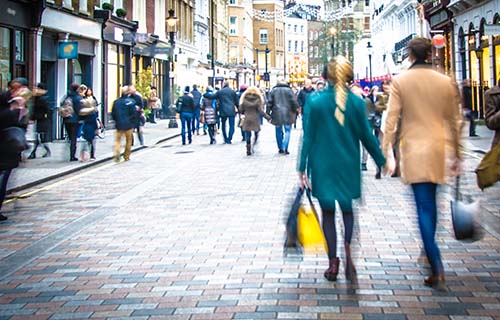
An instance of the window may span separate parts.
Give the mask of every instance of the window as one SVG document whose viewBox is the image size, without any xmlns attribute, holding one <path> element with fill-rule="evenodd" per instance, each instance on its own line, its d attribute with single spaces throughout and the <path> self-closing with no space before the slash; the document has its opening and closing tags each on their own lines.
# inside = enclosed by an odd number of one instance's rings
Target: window
<svg viewBox="0 0 500 320">
<path fill-rule="evenodd" d="M 235 16 L 230 16 L 229 21 L 230 26 L 229 27 L 229 34 L 232 35 L 236 35 L 237 33 L 237 17 Z"/>
<path fill-rule="evenodd" d="M 0 27 L 0 90 L 6 90 L 8 81 L 12 78 L 11 69 L 10 57 L 11 53 L 11 37 L 10 30 L 6 28 Z"/>
<path fill-rule="evenodd" d="M 290 33 L 291 29 L 291 24 L 288 24 L 287 27 L 287 28 Z"/>
<path fill-rule="evenodd" d="M 288 40 L 288 52 L 291 52 L 292 42 L 291 40 Z"/>
<path fill-rule="evenodd" d="M 67 8 L 73 9 L 72 4 L 72 0 L 63 0 L 63 6 Z"/>
<path fill-rule="evenodd" d="M 297 53 L 298 51 L 298 43 L 297 39 L 294 43 L 294 52 Z"/>
<path fill-rule="evenodd" d="M 297 25 L 294 25 L 294 33 L 297 33 Z"/>
<path fill-rule="evenodd" d="M 304 53 L 304 41 L 301 41 L 301 53 Z"/>
<path fill-rule="evenodd" d="M 80 12 L 84 12 L 84 13 L 88 12 L 87 4 L 87 0 L 80 0 L 79 3 L 79 10 Z"/>
<path fill-rule="evenodd" d="M 302 24 L 300 27 L 300 32 L 303 33 L 304 33 L 304 27 Z"/>
<path fill-rule="evenodd" d="M 260 44 L 268 44 L 268 30 L 266 29 L 260 29 L 259 34 L 259 36 Z"/>
<path fill-rule="evenodd" d="M 368 6 L 366 7 L 370 6 L 370 1 L 369 0 L 365 0 L 365 6 Z"/>
<path fill-rule="evenodd" d="M 236 4 L 236 0 L 230 0 L 229 3 L 230 4 L 235 5 Z"/>
</svg>

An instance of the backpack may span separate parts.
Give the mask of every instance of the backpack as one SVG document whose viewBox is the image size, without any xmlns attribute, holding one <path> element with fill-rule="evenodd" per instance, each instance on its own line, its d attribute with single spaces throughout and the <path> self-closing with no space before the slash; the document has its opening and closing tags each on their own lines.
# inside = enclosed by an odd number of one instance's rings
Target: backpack
<svg viewBox="0 0 500 320">
<path fill-rule="evenodd" d="M 74 112 L 73 106 L 73 102 L 71 97 L 69 96 L 65 96 L 62 101 L 58 110 L 59 115 L 63 118 L 67 118 L 72 116 Z"/>
<path fill-rule="evenodd" d="M 181 113 L 182 108 L 183 104 L 183 100 L 181 96 L 180 99 L 179 97 L 176 103 L 176 109 L 177 113 Z"/>
</svg>

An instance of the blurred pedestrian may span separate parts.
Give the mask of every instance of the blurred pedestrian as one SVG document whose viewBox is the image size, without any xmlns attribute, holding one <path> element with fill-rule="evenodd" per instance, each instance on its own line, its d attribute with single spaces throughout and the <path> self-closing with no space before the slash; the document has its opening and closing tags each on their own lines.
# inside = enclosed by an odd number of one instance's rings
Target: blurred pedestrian
<svg viewBox="0 0 500 320">
<path fill-rule="evenodd" d="M 469 79 L 464 79 L 462 83 L 462 107 L 464 114 L 465 118 L 469 120 L 469 137 L 477 137 L 476 130 L 475 120 L 476 116 L 472 106 L 472 91 L 470 81 Z"/>
<path fill-rule="evenodd" d="M 33 92 L 33 111 L 31 115 L 31 120 L 35 122 L 36 130 L 35 144 L 33 149 L 28 157 L 30 159 L 36 158 L 36 151 L 39 145 L 41 144 L 45 150 L 45 154 L 41 157 L 50 157 L 51 152 L 48 146 L 50 125 L 51 117 L 51 109 L 48 100 L 46 85 L 43 83 L 38 83 Z"/>
<path fill-rule="evenodd" d="M 194 101 L 190 92 L 190 87 L 186 86 L 184 90 L 184 95 L 178 98 L 177 104 L 181 104 L 180 111 L 181 128 L 182 144 L 185 145 L 186 143 L 186 134 L 187 132 L 188 143 L 191 144 L 192 142 L 192 122 L 194 115 L 195 110 L 195 106 Z"/>
<path fill-rule="evenodd" d="M 202 95 L 200 91 L 199 92 L 198 87 L 195 83 L 191 92 L 191 96 L 192 96 L 195 108 L 191 127 L 193 136 L 195 133 L 199 135 L 200 124 L 201 106 L 201 101 Z"/>
<path fill-rule="evenodd" d="M 485 92 L 485 121 L 486 125 L 490 130 L 494 130 L 495 132 L 491 145 L 491 148 L 495 147 L 500 141 L 500 79 L 499 79 L 496 86 L 494 86 Z"/>
<path fill-rule="evenodd" d="M 312 80 L 310 79 L 306 79 L 302 88 L 299 92 L 297 98 L 298 105 L 300 109 L 299 110 L 298 114 L 299 113 L 303 110 L 306 103 L 307 96 L 315 91 L 314 87 L 312 85 Z"/>
<path fill-rule="evenodd" d="M 115 122 L 116 132 L 114 151 L 114 158 L 116 162 L 120 162 L 121 144 L 122 137 L 125 136 L 126 141 L 125 148 L 123 155 L 125 162 L 130 160 L 131 149 L 133 134 L 133 128 L 135 127 L 137 114 L 136 103 L 129 95 L 130 93 L 128 85 L 121 88 L 121 97 L 115 100 L 113 104 L 111 115 Z"/>
<path fill-rule="evenodd" d="M 344 56 L 338 56 L 328 63 L 327 76 L 329 86 L 320 92 L 311 96 L 308 100 L 304 115 L 304 132 L 298 167 L 299 180 L 301 187 L 310 186 L 313 194 L 318 200 L 323 213 L 322 225 L 328 248 L 329 267 L 324 273 L 324 277 L 330 281 L 336 281 L 339 270 L 339 259 L 337 255 L 337 234 L 335 224 L 335 209 L 337 202 L 342 210 L 344 226 L 344 244 L 346 261 L 345 272 L 347 280 L 356 280 L 356 271 L 352 258 L 351 245 L 354 221 L 352 200 L 361 197 L 360 142 L 364 145 L 377 164 L 381 167 L 386 163 L 375 136 L 373 134 L 365 114 L 365 102 L 348 89 L 347 85 L 353 78 L 352 64 Z M 309 180 L 309 174 L 311 178 L 312 186 Z"/>
<path fill-rule="evenodd" d="M 152 86 L 151 89 L 150 93 L 147 100 L 147 107 L 149 111 L 149 117 L 148 121 L 151 123 L 156 124 L 155 117 L 156 110 L 159 109 L 158 106 L 158 98 L 157 94 L 156 87 Z M 160 107 L 161 109 L 161 104 Z"/>
<path fill-rule="evenodd" d="M 139 92 L 136 89 L 134 85 L 128 85 L 128 96 L 135 101 L 136 114 L 134 126 L 135 132 L 136 130 L 137 137 L 141 146 L 144 145 L 143 129 L 142 129 L 146 122 L 146 119 L 144 113 L 144 108 L 143 99 Z M 133 146 L 133 141 L 132 144 Z"/>
<path fill-rule="evenodd" d="M 351 91 L 356 95 L 364 100 L 365 104 L 365 114 L 366 118 L 370 121 L 374 111 L 374 106 L 370 99 L 366 96 L 364 95 L 364 91 L 358 83 L 353 83 L 350 87 Z M 368 152 L 364 146 L 362 146 L 362 151 L 361 170 L 363 171 L 367 171 Z"/>
<path fill-rule="evenodd" d="M 245 84 L 242 84 L 239 89 L 237 96 L 239 103 L 241 103 L 241 98 L 244 93 L 247 89 L 249 87 Z M 246 141 L 245 133 L 242 126 L 240 124 L 240 129 L 242 137 L 242 141 Z M 242 122 L 242 118 L 241 117 L 242 113 L 240 111 L 239 113 L 239 124 L 243 123 Z"/>
<path fill-rule="evenodd" d="M 204 120 L 207 127 L 210 140 L 210 144 L 216 144 L 215 133 L 215 128 L 217 121 L 217 106 L 215 96 L 213 92 L 213 87 L 209 86 L 204 94 L 203 94 L 201 102 L 201 110 L 204 114 Z"/>
<path fill-rule="evenodd" d="M 239 106 L 240 106 L 239 111 L 243 120 L 241 127 L 244 133 L 246 144 L 246 153 L 249 157 L 253 152 L 251 142 L 251 133 L 254 132 L 254 146 L 257 141 L 260 128 L 260 123 L 259 116 L 262 116 L 271 121 L 271 117 L 265 113 L 264 109 L 265 101 L 260 89 L 254 86 L 251 86 L 243 93 L 240 99 Z"/>
<path fill-rule="evenodd" d="M 384 128 L 384 121 L 386 116 L 386 112 L 388 101 L 390 94 L 390 90 L 391 80 L 383 80 L 380 91 L 377 86 L 373 88 L 376 88 L 373 94 L 374 104 L 375 109 L 372 122 L 374 127 L 375 134 L 381 144 L 383 140 Z M 395 143 L 393 147 L 395 154 L 398 149 L 399 143 L 399 133 L 397 133 Z M 381 168 L 377 166 L 375 178 L 377 179 L 381 179 Z M 398 157 L 396 157 L 396 169 L 394 175 L 397 176 L 399 171 L 399 166 Z"/>
<path fill-rule="evenodd" d="M 235 91 L 229 87 L 229 82 L 225 82 L 223 88 L 216 92 L 215 96 L 218 101 L 219 105 L 219 115 L 221 119 L 221 126 L 224 142 L 227 144 L 231 144 L 235 129 L 235 117 L 238 111 L 238 99 L 237 95 Z M 226 122 L 230 123 L 229 124 L 229 132 L 227 132 Z"/>
<path fill-rule="evenodd" d="M 97 100 L 93 94 L 92 88 L 87 88 L 84 97 L 82 100 L 82 108 L 80 111 L 80 118 L 83 122 L 82 131 L 82 136 L 85 140 L 85 143 L 83 145 L 80 158 L 81 161 L 86 161 L 88 158 L 88 154 L 90 151 L 90 160 L 93 161 L 95 160 L 95 142 L 96 132 L 98 128 L 97 121 L 98 115 Z M 81 113 L 85 110 L 85 113 Z"/>
<path fill-rule="evenodd" d="M 411 185 L 415 200 L 419 227 L 426 255 L 431 267 L 431 274 L 424 279 L 424 284 L 440 289 L 444 289 L 445 283 L 445 273 L 438 246 L 435 241 L 437 218 L 436 193 L 437 185 L 445 183 L 446 161 L 447 148 L 449 147 L 452 159 L 452 172 L 458 172 L 460 155 L 459 149 L 460 129 L 460 96 L 456 84 L 447 76 L 435 71 L 427 61 L 431 58 L 432 46 L 429 39 L 419 37 L 410 41 L 408 45 L 409 59 L 412 64 L 409 69 L 393 79 L 388 107 L 383 144 L 383 151 L 388 160 L 388 173 L 392 174 L 395 170 L 395 162 L 393 152 L 393 148 L 396 138 L 399 122 L 400 124 L 400 138 L 403 142 L 401 148 L 401 176 L 404 182 Z"/>
<path fill-rule="evenodd" d="M 280 77 L 275 87 L 271 91 L 269 95 L 268 108 L 270 110 L 270 114 L 272 118 L 272 123 L 275 127 L 276 142 L 278 147 L 279 153 L 287 155 L 289 154 L 288 147 L 290 139 L 291 129 L 291 125 L 295 122 L 297 113 L 299 106 L 296 98 L 287 82 L 282 78 Z"/>
<path fill-rule="evenodd" d="M 8 219 L 1 211 L 2 205 L 5 199 L 7 184 L 13 169 L 17 167 L 21 159 L 22 146 L 18 145 L 21 143 L 26 144 L 24 137 L 25 133 L 25 126 L 21 121 L 26 113 L 26 106 L 28 97 L 27 93 L 28 87 L 28 81 L 24 78 L 17 78 L 9 82 L 9 90 L 0 94 L 0 186 L 0 221 L 4 221 Z M 10 143 L 15 140 L 14 144 Z"/>
<path fill-rule="evenodd" d="M 79 112 L 81 108 L 82 95 L 80 93 L 80 85 L 76 83 L 72 83 L 67 93 L 67 97 L 71 99 L 72 106 L 73 108 L 73 112 L 70 116 L 63 118 L 63 121 L 70 144 L 70 161 L 78 161 L 78 158 L 76 156 L 77 143 L 78 133 L 80 128 L 79 117 Z"/>
<path fill-rule="evenodd" d="M 319 91 L 323 90 L 325 87 L 325 82 L 322 80 L 318 80 L 316 83 L 316 90 Z"/>
</svg>

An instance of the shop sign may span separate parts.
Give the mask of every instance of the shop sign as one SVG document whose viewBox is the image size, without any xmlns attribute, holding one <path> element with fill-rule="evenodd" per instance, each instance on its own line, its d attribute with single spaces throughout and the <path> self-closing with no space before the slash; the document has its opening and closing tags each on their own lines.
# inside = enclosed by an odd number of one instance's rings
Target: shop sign
<svg viewBox="0 0 500 320">
<path fill-rule="evenodd" d="M 78 57 L 78 42 L 76 41 L 67 41 L 65 42 L 59 42 L 58 47 L 58 58 L 61 59 L 77 59 Z"/>
<path fill-rule="evenodd" d="M 492 36 L 500 35 L 500 24 L 484 24 L 484 34 L 487 35 L 494 35 Z"/>
</svg>

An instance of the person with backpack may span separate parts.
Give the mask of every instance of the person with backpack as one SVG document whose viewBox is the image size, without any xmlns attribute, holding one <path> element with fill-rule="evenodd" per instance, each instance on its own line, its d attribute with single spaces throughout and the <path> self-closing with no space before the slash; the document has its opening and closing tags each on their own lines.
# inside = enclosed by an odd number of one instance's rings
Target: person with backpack
<svg viewBox="0 0 500 320">
<path fill-rule="evenodd" d="M 114 158 L 116 162 L 120 162 L 121 141 L 123 136 L 125 136 L 126 142 L 125 149 L 123 155 L 125 161 L 129 161 L 130 159 L 131 150 L 133 134 L 133 130 L 135 126 L 137 113 L 136 107 L 136 103 L 129 95 L 129 86 L 124 86 L 121 90 L 121 97 L 114 101 L 111 114 L 114 121 L 115 121 L 116 133 L 114 152 Z"/>
<path fill-rule="evenodd" d="M 186 86 L 184 90 L 184 95 L 178 98 L 177 104 L 177 111 L 180 115 L 181 124 L 181 128 L 182 144 L 185 145 L 186 143 L 186 133 L 187 131 L 189 145 L 192 143 L 192 121 L 194 116 L 195 110 L 195 106 L 194 101 L 190 93 L 190 87 Z"/>
<path fill-rule="evenodd" d="M 78 161 L 78 158 L 76 157 L 77 141 L 78 132 L 80 127 L 78 114 L 81 108 L 82 97 L 78 92 L 80 85 L 76 83 L 72 83 L 69 89 L 67 94 L 61 103 L 60 112 L 59 112 L 63 119 L 64 126 L 70 143 L 70 148 L 69 161 Z"/>
<path fill-rule="evenodd" d="M 195 107 L 195 110 L 192 122 L 192 134 L 194 135 L 196 131 L 197 136 L 198 134 L 199 136 L 200 121 L 201 109 L 201 102 L 202 96 L 201 92 L 197 89 L 197 85 L 195 84 L 194 84 L 192 89 L 191 94 L 192 95 Z"/>
<path fill-rule="evenodd" d="M 204 94 L 203 94 L 201 102 L 201 109 L 204 114 L 205 123 L 208 128 L 208 132 L 210 139 L 210 144 L 216 144 L 215 133 L 215 126 L 217 122 L 217 106 L 214 93 L 212 88 L 213 87 L 209 86 Z"/>
</svg>

